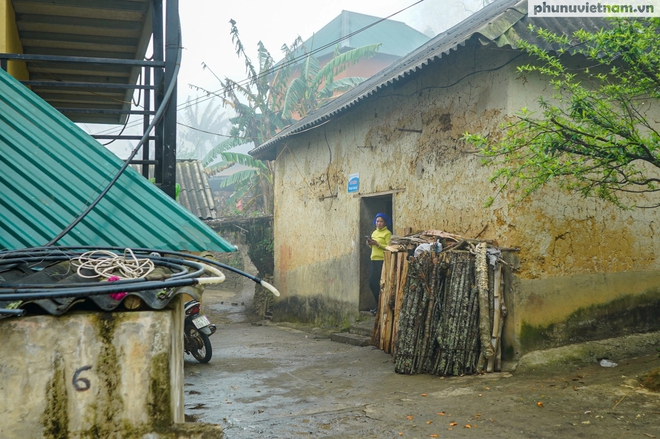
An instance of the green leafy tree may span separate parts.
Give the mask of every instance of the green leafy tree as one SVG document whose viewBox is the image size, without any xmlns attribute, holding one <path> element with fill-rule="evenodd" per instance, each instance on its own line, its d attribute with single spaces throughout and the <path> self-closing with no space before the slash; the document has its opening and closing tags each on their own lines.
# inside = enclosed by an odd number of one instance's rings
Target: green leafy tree
<svg viewBox="0 0 660 439">
<path fill-rule="evenodd" d="M 236 164 L 242 165 L 249 168 L 237 172 L 231 175 L 220 183 L 220 187 L 228 187 L 235 185 L 230 201 L 233 203 L 243 200 L 243 209 L 248 210 L 258 205 L 259 199 L 264 211 L 271 214 L 273 210 L 273 198 L 272 194 L 273 182 L 273 173 L 270 167 L 271 162 L 266 162 L 256 159 L 250 155 L 233 152 L 222 152 L 218 154 L 222 157 L 223 161 L 207 167 L 210 172 L 214 172 L 226 169 Z"/>
<path fill-rule="evenodd" d="M 258 44 L 258 54 L 256 66 L 246 53 L 239 35 L 235 20 L 230 20 L 232 41 L 234 43 L 237 55 L 244 60 L 247 75 L 247 79 L 242 81 L 236 81 L 229 78 L 222 80 L 218 78 L 222 90 L 218 96 L 222 99 L 222 104 L 233 109 L 236 115 L 230 119 L 232 126 L 230 134 L 232 138 L 220 144 L 215 153 L 253 141 L 257 146 L 272 137 L 289 123 L 291 121 L 283 118 L 280 104 L 286 81 L 287 69 L 276 69 L 271 83 L 269 83 L 269 75 L 273 70 L 275 63 L 272 57 L 261 41 Z M 209 67 L 204 64 L 205 69 Z"/>
<path fill-rule="evenodd" d="M 579 30 L 571 36 L 553 34 L 542 29 L 535 29 L 536 35 L 560 48 L 552 53 L 522 40 L 521 47 L 540 62 L 519 67 L 521 73 L 537 73 L 548 79 L 554 90 L 552 97 L 539 97 L 539 112 L 523 108 L 514 120 L 504 125 L 504 134 L 499 140 L 476 134 L 466 134 L 465 139 L 479 147 L 485 158 L 485 163 L 498 168 L 492 177 L 503 189 L 509 187 L 518 191 L 521 200 L 551 181 L 556 182 L 563 189 L 576 192 L 586 197 L 598 197 L 623 208 L 660 206 L 656 203 L 647 201 L 650 195 L 660 190 L 660 138 L 658 116 L 658 99 L 660 95 L 660 47 L 657 43 L 660 19 L 613 19 L 607 28 L 595 33 Z M 578 70 L 571 68 L 570 59 L 576 55 L 584 55 L 590 68 Z"/>
<path fill-rule="evenodd" d="M 358 85 L 366 79 L 362 77 L 347 77 L 339 79 L 334 78 L 349 67 L 376 54 L 381 43 L 365 46 L 340 53 L 337 47 L 332 58 L 329 62 L 322 66 L 318 59 L 311 54 L 306 55 L 303 62 L 297 65 L 293 65 L 293 69 L 299 69 L 299 74 L 295 76 L 286 89 L 282 107 L 284 117 L 291 118 L 295 117 L 302 118 L 331 100 L 339 94 L 347 91 Z M 285 62 L 293 63 L 292 58 L 296 47 L 284 47 L 283 49 L 287 55 Z"/>
</svg>

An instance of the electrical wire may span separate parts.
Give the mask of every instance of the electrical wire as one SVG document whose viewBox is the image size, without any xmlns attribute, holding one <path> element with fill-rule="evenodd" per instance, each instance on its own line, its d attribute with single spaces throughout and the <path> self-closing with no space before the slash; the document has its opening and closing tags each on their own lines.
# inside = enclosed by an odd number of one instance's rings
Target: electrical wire
<svg viewBox="0 0 660 439">
<path fill-rule="evenodd" d="M 161 103 L 150 125 L 148 126 L 139 142 L 118 172 L 106 187 L 88 207 L 71 223 L 59 234 L 45 245 L 46 247 L 51 246 L 58 242 L 61 238 L 67 234 L 89 214 L 93 209 L 103 198 L 114 185 L 119 178 L 130 164 L 132 160 L 139 151 L 153 129 L 160 120 L 168 104 L 177 82 L 178 73 L 180 69 L 180 64 L 182 52 L 180 18 L 178 12 L 176 17 L 178 28 L 178 48 L 174 71 L 173 70 L 172 78 L 164 95 Z"/>
<path fill-rule="evenodd" d="M 298 64 L 302 60 L 321 51 L 334 46 L 339 43 L 367 30 L 372 27 L 401 13 L 408 9 L 426 0 L 419 0 L 402 9 L 383 18 L 377 20 L 372 23 L 317 48 L 304 53 L 285 62 L 277 65 L 272 68 L 259 73 L 255 78 L 249 78 L 236 82 L 236 85 L 243 86 L 269 75 L 283 68 Z M 188 101 L 177 108 L 177 111 L 196 104 L 204 101 L 213 98 L 208 96 L 205 98 L 198 98 Z M 226 86 L 212 92 L 206 92 L 213 94 L 220 93 L 234 86 Z"/>
<path fill-rule="evenodd" d="M 116 293 L 127 293 L 154 290 L 167 290 L 172 291 L 180 288 L 198 285 L 220 284 L 226 279 L 220 268 L 226 269 L 247 277 L 279 296 L 279 292 L 271 285 L 261 279 L 222 263 L 210 259 L 181 252 L 152 249 L 122 249 L 118 247 L 40 247 L 0 252 L 0 271 L 14 268 L 18 265 L 34 261 L 45 262 L 67 260 L 71 263 L 74 259 L 93 260 L 119 257 L 122 250 L 124 255 L 129 254 L 136 259 L 148 259 L 156 266 L 174 267 L 184 271 L 186 275 L 179 273 L 159 275 L 147 274 L 142 277 L 106 282 L 35 284 L 0 284 L 0 302 L 10 302 L 11 308 L 0 309 L 0 317 L 20 316 L 25 314 L 25 310 L 16 308 L 23 303 L 41 300 L 68 299 L 77 299 Z M 199 269 L 189 273 L 183 266 Z M 163 297 L 171 297 L 172 293 Z"/>
<path fill-rule="evenodd" d="M 293 65 L 310 56 L 326 49 L 369 29 L 374 26 L 397 15 L 418 4 L 426 0 L 419 0 L 406 7 L 357 30 L 351 33 L 341 37 L 315 49 L 293 58 L 288 61 L 278 65 L 272 68 L 259 73 L 256 78 L 247 78 L 236 82 L 236 85 L 246 85 L 256 80 L 269 75 L 281 68 Z M 189 107 L 216 98 L 218 93 L 222 93 L 232 86 L 226 86 L 211 92 L 207 92 L 206 96 L 194 98 L 177 106 L 177 111 L 181 111 Z M 95 134 L 103 134 L 111 131 L 115 128 L 111 128 L 105 131 L 101 131 Z M 129 127 L 137 126 L 142 121 L 137 121 L 129 125 Z"/>
<path fill-rule="evenodd" d="M 216 278 L 225 277 L 217 269 L 224 269 L 246 277 L 270 291 L 276 296 L 280 295 L 279 291 L 266 281 L 223 263 L 207 258 L 183 252 L 149 248 L 131 248 L 130 252 L 141 257 L 150 259 L 157 265 L 167 263 L 198 268 L 195 272 L 177 276 L 154 276 L 108 282 L 85 283 L 67 284 L 62 283 L 33 285 L 29 284 L 0 284 L 0 301 L 17 300 L 36 300 L 44 298 L 84 297 L 86 292 L 90 295 L 147 290 L 207 284 L 212 281 L 202 277 L 205 272 L 211 272 Z M 38 247 L 0 252 L 0 267 L 10 268 L 20 263 L 40 261 L 55 261 L 70 260 L 90 251 L 124 252 L 128 250 L 121 247 L 63 246 L 61 247 Z"/>
<path fill-rule="evenodd" d="M 125 279 L 128 278 L 132 279 L 145 277 L 155 269 L 154 263 L 149 258 L 142 258 L 138 259 L 130 249 L 125 249 L 123 256 L 108 251 L 98 250 L 87 252 L 71 260 L 71 264 L 78 267 L 77 272 L 78 276 L 85 278 L 97 278 L 102 277 L 108 279 L 114 276 Z M 88 275 L 86 271 L 93 273 Z"/>
</svg>

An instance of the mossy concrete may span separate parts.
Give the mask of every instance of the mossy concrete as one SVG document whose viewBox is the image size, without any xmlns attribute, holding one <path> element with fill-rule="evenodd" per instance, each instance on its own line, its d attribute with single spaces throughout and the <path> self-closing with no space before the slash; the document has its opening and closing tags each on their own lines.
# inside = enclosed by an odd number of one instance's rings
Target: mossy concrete
<svg viewBox="0 0 660 439">
<path fill-rule="evenodd" d="M 626 336 L 572 344 L 560 347 L 529 352 L 519 359 L 517 369 L 523 371 L 553 369 L 563 369 L 583 366 L 596 363 L 603 358 L 616 362 L 620 359 L 633 357 L 655 351 L 660 348 L 660 331 L 642 334 L 635 334 Z"/>
<path fill-rule="evenodd" d="M 316 296 L 292 296 L 276 299 L 273 304 L 273 321 L 278 322 L 300 323 L 318 326 L 329 326 L 341 329 L 346 329 L 359 318 L 359 313 L 355 307 L 348 303 L 318 295 Z"/>
<path fill-rule="evenodd" d="M 169 439 L 222 437 L 221 427 L 201 424 L 175 425 L 175 419 L 183 418 L 183 403 L 177 399 L 182 392 L 183 374 L 183 349 L 176 342 L 181 336 L 176 320 L 180 317 L 176 309 L 160 311 L 97 313 L 71 312 L 59 317 L 49 316 L 35 316 L 0 320 L 0 356 L 3 360 L 0 369 L 0 437 L 4 439 L 32 438 L 63 439 L 73 438 L 134 439 L 147 437 Z M 181 367 L 172 367 L 174 363 L 181 363 Z M 174 413 L 179 407 L 182 413 Z"/>
<path fill-rule="evenodd" d="M 586 274 L 566 277 L 530 280 L 512 278 L 508 294 L 509 314 L 505 323 L 505 345 L 512 355 L 509 359 L 516 359 L 531 351 L 553 348 L 575 343 L 612 338 L 638 333 L 660 331 L 660 286 L 660 272 L 656 271 Z"/>
<path fill-rule="evenodd" d="M 60 355 L 56 353 L 53 359 L 53 375 L 46 388 L 46 394 L 47 408 L 42 415 L 41 421 L 44 426 L 43 436 L 47 439 L 67 439 L 69 436 L 68 423 L 69 425 L 68 410 L 68 398 L 65 378 L 64 363 Z"/>
</svg>

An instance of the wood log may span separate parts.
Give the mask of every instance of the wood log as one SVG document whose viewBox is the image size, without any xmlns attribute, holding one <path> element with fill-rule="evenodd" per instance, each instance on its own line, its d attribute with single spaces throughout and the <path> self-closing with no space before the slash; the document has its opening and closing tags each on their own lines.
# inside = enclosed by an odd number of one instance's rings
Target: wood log
<svg viewBox="0 0 660 439">
<path fill-rule="evenodd" d="M 500 271 L 500 318 L 498 336 L 498 347 L 496 355 L 495 368 L 497 371 L 501 370 L 502 366 L 501 356 L 502 352 L 502 340 L 501 340 L 504 323 L 508 312 L 506 306 L 504 296 L 505 287 L 504 280 L 504 275 L 503 271 Z"/>
<path fill-rule="evenodd" d="M 389 263 L 387 275 L 387 285 L 385 309 L 384 311 L 386 318 L 386 324 L 383 329 L 384 344 L 383 351 L 387 353 L 392 353 L 392 335 L 394 315 L 393 310 L 395 293 L 397 288 L 397 267 L 398 253 L 389 253 Z"/>
<path fill-rule="evenodd" d="M 469 251 L 451 249 L 438 255 L 425 253 L 409 260 L 404 255 L 401 266 L 397 260 L 396 277 L 392 281 L 394 290 L 388 305 L 393 308 L 392 322 L 393 326 L 392 347 L 396 373 L 432 373 L 438 375 L 455 375 L 470 374 L 481 370 L 480 361 L 482 354 L 482 309 L 488 315 L 487 321 L 493 321 L 490 302 L 495 299 L 494 287 L 489 289 L 488 264 L 483 265 L 477 270 L 475 259 Z M 492 342 L 494 327 L 489 325 L 487 333 L 489 346 Z M 486 296 L 486 304 L 482 306 L 482 295 Z M 472 243 L 463 243 L 474 250 Z M 482 256 L 485 263 L 485 245 Z M 477 271 L 480 277 L 477 282 Z"/>
<path fill-rule="evenodd" d="M 378 311 L 375 316 L 374 325 L 372 332 L 371 339 L 371 345 L 378 347 L 380 346 L 380 317 Z"/>
<path fill-rule="evenodd" d="M 455 335 L 455 340 L 453 348 L 453 363 L 451 371 L 453 375 L 461 375 L 466 373 L 468 368 L 467 361 L 467 347 L 470 343 L 470 325 L 471 298 L 473 279 L 473 259 L 469 253 L 465 253 L 461 263 L 463 267 L 463 275 L 459 284 L 455 289 L 455 293 L 457 296 L 458 314 L 458 318 L 455 323 L 456 327 L 454 331 Z"/>
<path fill-rule="evenodd" d="M 462 239 L 462 237 L 458 235 L 453 234 L 439 230 L 428 230 L 421 233 L 424 235 L 426 235 L 438 237 L 452 239 L 456 241 L 458 241 Z"/>
<path fill-rule="evenodd" d="M 391 253 L 387 252 L 384 255 L 383 267 L 381 273 L 381 279 L 380 283 L 381 287 L 379 298 L 378 313 L 380 316 L 380 342 L 379 347 L 381 350 L 385 350 L 385 333 L 387 325 L 387 319 L 386 306 L 389 295 L 389 272 L 391 268 Z"/>
<path fill-rule="evenodd" d="M 493 320 L 491 340 L 491 344 L 496 354 L 499 346 L 500 332 L 501 309 L 500 298 L 500 293 L 502 269 L 502 265 L 497 263 L 494 271 L 493 294 Z M 496 356 L 495 354 L 488 359 L 487 368 L 486 372 L 494 372 Z"/>
<path fill-rule="evenodd" d="M 419 301 L 420 285 L 419 272 L 421 264 L 419 260 L 417 258 L 409 263 L 409 273 L 403 299 L 399 322 L 398 338 L 396 351 L 397 355 L 395 359 L 395 372 L 409 374 L 412 372 L 414 348 L 414 311 L 417 307 Z"/>
<path fill-rule="evenodd" d="M 408 262 L 407 253 L 402 253 L 402 271 L 399 284 L 397 288 L 394 311 L 393 330 L 392 337 L 393 355 L 396 355 L 396 351 L 398 331 L 401 310 L 405 288 L 407 281 L 409 261 Z"/>
<path fill-rule="evenodd" d="M 490 317 L 489 306 L 488 275 L 487 254 L 486 256 L 487 244 L 483 242 L 476 245 L 476 281 L 479 291 L 480 338 L 481 344 L 482 362 L 486 359 L 492 357 L 495 353 L 491 344 L 491 338 L 492 326 Z"/>
</svg>

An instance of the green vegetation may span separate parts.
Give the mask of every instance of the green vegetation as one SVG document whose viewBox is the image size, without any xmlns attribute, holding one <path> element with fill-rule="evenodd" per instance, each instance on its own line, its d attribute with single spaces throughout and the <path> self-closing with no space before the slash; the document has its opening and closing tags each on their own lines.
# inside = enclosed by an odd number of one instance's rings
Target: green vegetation
<svg viewBox="0 0 660 439">
<path fill-rule="evenodd" d="M 246 165 L 249 169 L 236 173 L 221 183 L 221 187 L 235 186 L 235 191 L 230 201 L 234 203 L 243 199 L 243 210 L 260 204 L 264 212 L 270 214 L 273 210 L 273 164 L 269 161 L 264 162 L 245 154 L 228 152 L 231 148 L 252 142 L 256 145 L 262 144 L 283 129 L 326 103 L 339 93 L 344 92 L 361 82 L 366 78 L 335 78 L 350 66 L 376 53 L 379 45 L 366 46 L 341 53 L 336 49 L 333 57 L 325 66 L 303 47 L 303 56 L 295 57 L 296 50 L 300 47 L 301 39 L 297 38 L 291 46 L 283 45 L 284 58 L 278 65 L 260 40 L 258 44 L 258 55 L 256 65 L 246 53 L 235 21 L 230 19 L 232 40 L 238 56 L 244 60 L 248 80 L 238 81 L 227 78 L 219 80 L 222 87 L 221 98 L 224 106 L 232 108 L 236 114 L 231 120 L 230 138 L 211 149 L 202 160 L 210 172 L 222 170 L 235 164 Z M 209 166 L 219 155 L 224 161 Z"/>
<path fill-rule="evenodd" d="M 519 44 L 537 62 L 519 67 L 520 74 L 538 74 L 547 79 L 554 90 L 552 95 L 538 98 L 540 111 L 521 109 L 516 118 L 505 124 L 503 138 L 491 138 L 485 135 L 467 133 L 464 139 L 478 147 L 485 158 L 483 163 L 498 168 L 491 179 L 499 184 L 500 192 L 506 188 L 516 190 L 520 201 L 551 181 L 565 190 L 606 200 L 622 208 L 659 207 L 660 203 L 648 197 L 660 190 L 658 174 L 660 167 L 660 135 L 657 114 L 660 95 L 660 47 L 657 43 L 660 19 L 612 19 L 609 28 L 593 33 L 580 30 L 569 36 L 532 28 L 540 38 L 558 48 L 554 53 L 524 41 Z M 570 66 L 579 58 L 588 67 L 576 69 Z"/>
<path fill-rule="evenodd" d="M 66 385 L 65 366 L 62 357 L 57 353 L 55 357 L 53 367 L 54 373 L 52 378 L 48 384 L 46 395 L 47 400 L 46 407 L 41 420 L 44 426 L 43 437 L 49 439 L 65 439 L 69 437 L 68 422 L 69 424 L 68 411 L 68 397 Z"/>
</svg>

